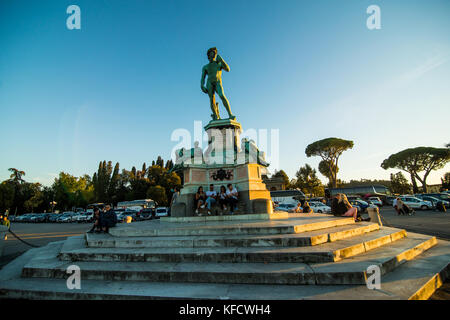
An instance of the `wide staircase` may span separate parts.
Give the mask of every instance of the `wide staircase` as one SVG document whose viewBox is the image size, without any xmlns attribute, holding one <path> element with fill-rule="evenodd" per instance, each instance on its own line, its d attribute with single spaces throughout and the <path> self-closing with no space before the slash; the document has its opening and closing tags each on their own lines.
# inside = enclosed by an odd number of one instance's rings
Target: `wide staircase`
<svg viewBox="0 0 450 320">
<path fill-rule="evenodd" d="M 172 218 L 123 224 L 111 229 L 110 234 L 86 234 L 51 243 L 44 247 L 29 250 L 0 271 L 0 297 L 36 299 L 325 299 L 428 299 L 447 277 L 450 269 L 450 242 L 438 240 L 434 237 L 413 233 L 368 222 L 355 223 L 352 218 L 336 217 L 323 214 L 297 214 L 276 213 L 272 214 Z M 66 271 L 73 264 L 81 269 L 81 289 L 67 289 L 66 280 L 70 275 Z M 380 271 L 380 289 L 370 289 L 366 284 L 374 267 Z"/>
</svg>

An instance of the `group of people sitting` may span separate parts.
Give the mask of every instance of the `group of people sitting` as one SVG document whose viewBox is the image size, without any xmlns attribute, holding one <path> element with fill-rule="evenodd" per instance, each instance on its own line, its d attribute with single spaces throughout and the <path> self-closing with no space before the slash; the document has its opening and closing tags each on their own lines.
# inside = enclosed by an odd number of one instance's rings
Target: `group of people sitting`
<svg viewBox="0 0 450 320">
<path fill-rule="evenodd" d="M 414 210 L 408 206 L 398 197 L 393 201 L 393 206 L 396 211 L 398 215 L 412 215 L 414 212 Z"/>
<path fill-rule="evenodd" d="M 231 185 L 233 184 L 228 184 L 226 189 L 222 184 L 219 192 L 214 190 L 214 185 L 210 184 L 208 191 L 204 192 L 201 185 L 195 195 L 195 202 L 194 200 L 196 210 L 195 213 L 199 215 L 199 209 L 203 209 L 206 205 L 208 215 L 211 215 L 211 208 L 215 203 L 219 203 L 223 211 L 227 211 L 229 206 L 229 211 L 231 215 L 234 214 L 234 211 L 238 202 L 238 192 L 236 188 Z"/>
<path fill-rule="evenodd" d="M 91 230 L 87 232 L 89 233 L 108 233 L 110 227 L 114 227 L 115 226 L 117 222 L 117 218 L 116 213 L 112 210 L 111 209 L 111 205 L 107 204 L 103 209 L 104 210 L 100 210 L 98 207 L 94 207 L 93 212 L 94 210 L 94 223 Z"/>
<path fill-rule="evenodd" d="M 353 217 L 355 221 L 355 222 L 364 221 L 370 221 L 370 218 L 364 219 L 361 216 L 356 207 L 353 207 L 348 200 L 347 196 L 345 194 L 339 193 L 341 194 L 336 194 L 333 198 L 331 202 L 331 210 L 333 215 L 338 216 Z"/>
<path fill-rule="evenodd" d="M 298 202 L 296 207 L 287 211 L 290 213 L 314 213 L 313 209 L 308 205 L 310 204 L 306 201 L 302 202 Z M 276 207 L 273 208 L 276 209 Z"/>
</svg>

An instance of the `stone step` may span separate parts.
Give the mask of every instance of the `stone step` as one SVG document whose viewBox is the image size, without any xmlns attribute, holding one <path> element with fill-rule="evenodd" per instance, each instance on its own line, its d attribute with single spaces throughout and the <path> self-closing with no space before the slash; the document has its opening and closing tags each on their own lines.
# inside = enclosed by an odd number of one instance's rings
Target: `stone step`
<svg viewBox="0 0 450 320">
<path fill-rule="evenodd" d="M 176 282 L 217 283 L 253 284 L 323 285 L 350 284 L 365 284 L 367 277 L 367 268 L 373 265 L 380 266 L 381 276 L 386 274 L 405 262 L 413 259 L 436 244 L 436 239 L 432 237 L 413 234 L 411 238 L 401 239 L 387 248 L 383 247 L 360 255 L 355 258 L 336 263 L 330 263 L 311 265 L 300 263 L 246 263 L 242 264 L 230 263 L 198 263 L 182 262 L 178 263 L 118 262 L 112 264 L 108 262 L 75 262 L 80 269 L 82 280 Z M 57 249 L 52 257 L 37 257 L 24 266 L 22 273 L 22 277 L 36 277 L 66 279 L 68 276 L 66 272 L 68 266 L 74 263 L 57 259 Z"/>
<path fill-rule="evenodd" d="M 198 248 L 88 248 L 83 237 L 74 237 L 66 242 L 78 241 L 78 247 L 67 244 L 64 245 L 59 255 L 60 260 L 77 261 L 151 262 L 208 262 L 233 263 L 238 262 L 242 263 L 253 262 L 298 262 L 313 263 L 339 261 L 391 243 L 406 236 L 406 230 L 385 227 L 380 230 L 346 239 L 314 246 L 300 247 L 220 247 Z"/>
<path fill-rule="evenodd" d="M 295 216 L 289 219 L 256 221 L 249 220 L 237 221 L 219 221 L 197 222 L 175 223 L 168 223 L 161 221 L 146 221 L 137 223 L 125 224 L 121 224 L 116 227 L 110 229 L 109 233 L 113 236 L 120 237 L 145 237 L 168 236 L 189 236 L 212 235 L 257 235 L 280 234 L 288 234 L 312 231 L 322 229 L 352 224 L 356 224 L 352 218 L 335 217 L 322 214 L 312 214 L 308 216 Z"/>
<path fill-rule="evenodd" d="M 0 272 L 0 297 L 18 299 L 98 299 L 175 299 L 270 300 L 324 299 L 329 300 L 370 300 L 427 299 L 446 279 L 450 272 L 450 242 L 440 240 L 437 245 L 426 251 L 414 259 L 401 264 L 393 271 L 381 277 L 381 290 L 369 290 L 366 285 L 298 285 L 236 284 L 163 282 L 125 281 L 82 280 L 80 289 L 71 290 L 67 288 L 65 279 L 20 278 L 20 271 L 22 267 L 35 257 L 43 257 L 51 244 L 45 247 L 30 250 L 4 267 Z M 406 258 L 413 258 L 410 254 L 396 258 L 401 261 Z M 403 239 L 392 245 L 396 245 L 408 239 Z"/>
<path fill-rule="evenodd" d="M 362 223 L 346 225 L 338 227 L 322 229 L 314 231 L 292 234 L 268 235 L 239 235 L 219 236 L 215 235 L 205 236 L 153 237 L 115 237 L 108 234 L 86 234 L 86 238 L 88 247 L 97 248 L 121 248 L 180 247 L 192 248 L 207 247 L 265 247 L 269 246 L 286 247 L 295 247 L 316 245 L 328 242 L 332 242 L 379 230 L 379 224 L 363 222 Z"/>
</svg>

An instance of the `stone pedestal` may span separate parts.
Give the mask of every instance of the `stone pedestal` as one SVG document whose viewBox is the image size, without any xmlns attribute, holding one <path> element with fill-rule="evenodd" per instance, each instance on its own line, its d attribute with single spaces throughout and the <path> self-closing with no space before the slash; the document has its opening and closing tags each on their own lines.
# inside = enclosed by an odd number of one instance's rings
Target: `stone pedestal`
<svg viewBox="0 0 450 320">
<path fill-rule="evenodd" d="M 228 119 L 210 121 L 204 128 L 208 135 L 208 146 L 202 156 L 195 157 L 197 147 L 190 150 L 183 149 L 177 153 L 179 156 L 176 163 L 183 172 L 184 184 L 177 202 L 171 209 L 171 216 L 177 217 L 193 216 L 195 211 L 194 204 L 195 194 L 201 185 L 206 193 L 210 184 L 214 184 L 214 190 L 219 192 L 221 186 L 226 186 L 231 183 L 239 191 L 238 211 L 248 214 L 261 213 L 267 214 L 273 212 L 270 194 L 262 180 L 262 174 L 265 168 L 261 163 L 265 163 L 263 156 L 259 151 L 254 143 L 244 140 L 245 145 L 241 146 L 240 135 L 242 131 L 241 125 L 237 121 Z"/>
<path fill-rule="evenodd" d="M 236 120 L 224 119 L 222 120 L 213 120 L 204 128 L 208 136 L 208 146 L 204 153 L 204 159 L 206 164 L 210 165 L 219 164 L 219 165 L 226 164 L 234 164 L 238 153 L 241 152 L 240 139 L 240 134 L 242 131 L 241 125 Z"/>
<path fill-rule="evenodd" d="M 232 165 L 193 165 L 183 170 L 184 178 L 184 184 L 177 202 L 172 209 L 172 216 L 193 216 L 195 211 L 194 202 L 195 193 L 201 185 L 206 193 L 209 188 L 210 183 L 214 185 L 214 189 L 218 192 L 221 186 L 226 186 L 230 183 L 239 191 L 239 200 L 243 205 L 245 212 L 249 214 L 256 213 L 272 213 L 272 207 L 270 193 L 262 181 L 261 172 L 261 165 L 253 163 L 254 164 Z"/>
</svg>

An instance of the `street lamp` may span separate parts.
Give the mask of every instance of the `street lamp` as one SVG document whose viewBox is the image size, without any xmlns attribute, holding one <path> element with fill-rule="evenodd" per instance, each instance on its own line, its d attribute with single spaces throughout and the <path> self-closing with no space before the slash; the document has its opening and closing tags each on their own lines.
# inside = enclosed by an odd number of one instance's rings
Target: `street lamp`
<svg viewBox="0 0 450 320">
<path fill-rule="evenodd" d="M 52 208 L 52 213 L 54 213 L 54 206 L 58 203 L 54 201 L 51 201 L 50 204 Z"/>
</svg>

